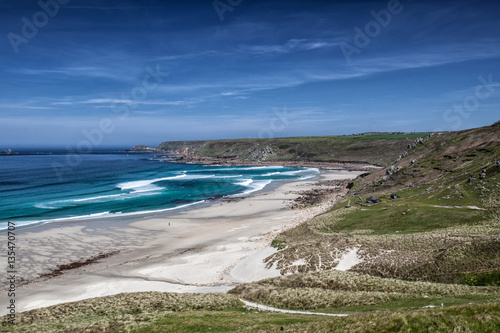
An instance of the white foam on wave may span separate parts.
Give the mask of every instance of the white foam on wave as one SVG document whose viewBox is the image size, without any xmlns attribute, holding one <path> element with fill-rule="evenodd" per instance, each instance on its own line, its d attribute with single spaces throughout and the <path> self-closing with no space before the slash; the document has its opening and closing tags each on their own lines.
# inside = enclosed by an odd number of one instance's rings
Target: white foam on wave
<svg viewBox="0 0 500 333">
<path fill-rule="evenodd" d="M 249 167 L 239 168 L 239 170 L 253 170 L 270 169 L 279 169 L 286 168 L 283 166 L 256 166 L 254 167 Z"/>
<path fill-rule="evenodd" d="M 216 177 L 215 175 L 215 178 L 219 178 L 223 179 L 228 178 L 240 178 L 244 176 L 242 175 L 233 175 L 221 176 L 217 175 Z"/>
<path fill-rule="evenodd" d="M 249 185 L 254 182 L 253 181 L 252 179 L 245 179 L 239 182 L 235 183 L 235 185 L 245 186 L 249 186 Z"/>
<path fill-rule="evenodd" d="M 303 172 L 303 170 L 298 170 L 296 171 L 289 171 L 280 173 L 280 175 L 289 176 L 294 176 L 298 174 Z"/>
<path fill-rule="evenodd" d="M 109 212 L 104 212 L 86 215 L 79 216 L 67 217 L 51 219 L 40 220 L 28 221 L 16 221 L 16 226 L 25 226 L 37 224 L 43 224 L 57 222 L 73 221 L 78 220 L 83 220 L 101 218 L 109 217 L 113 215 L 113 214 L 108 211 Z"/>
<path fill-rule="evenodd" d="M 215 177 L 215 175 L 186 175 L 184 172 L 183 174 L 175 176 L 152 179 L 126 182 L 118 184 L 117 187 L 126 192 L 123 193 L 80 198 L 59 200 L 37 203 L 34 206 L 41 209 L 51 210 L 77 206 L 81 204 L 90 203 L 98 203 L 110 201 L 123 200 L 140 197 L 160 194 L 165 188 L 155 185 L 154 183 L 167 180 L 191 180 Z"/>
<path fill-rule="evenodd" d="M 54 205 L 47 202 L 42 202 L 44 203 L 37 203 L 33 206 L 40 209 L 47 209 L 51 210 L 52 209 L 56 209 L 60 207 L 55 207 Z"/>
<path fill-rule="evenodd" d="M 147 215 L 175 210 L 184 208 L 201 203 L 206 202 L 204 200 L 194 202 L 178 206 L 163 209 L 122 213 L 120 212 L 112 213 L 108 211 L 99 213 L 77 216 L 51 219 L 28 221 L 16 221 L 16 226 L 28 226 L 30 225 L 63 222 L 85 220 L 97 219 L 117 217 L 133 216 L 142 215 Z M 0 230 L 4 230 L 8 228 L 0 228 Z"/>
<path fill-rule="evenodd" d="M 319 173 L 319 169 L 317 168 L 308 168 L 299 170 L 292 171 L 288 171 L 280 173 L 282 175 L 290 175 L 292 176 L 304 173 L 313 173 L 315 174 Z"/>
<path fill-rule="evenodd" d="M 272 180 L 253 180 L 249 179 L 245 181 L 240 183 L 237 183 L 238 185 L 247 184 L 243 186 L 249 187 L 247 188 L 249 189 L 241 193 L 233 195 L 228 196 L 231 197 L 238 197 L 245 196 L 251 193 L 261 190 L 266 186 L 272 182 Z"/>
<path fill-rule="evenodd" d="M 185 174 L 175 176 L 159 178 L 147 180 L 143 180 L 126 182 L 121 183 L 116 186 L 123 190 L 133 190 L 137 192 L 143 192 L 160 190 L 161 188 L 153 184 L 157 182 L 168 180 L 172 180 L 181 178 L 185 178 L 188 176 L 184 173 Z"/>
<path fill-rule="evenodd" d="M 72 201 L 77 202 L 97 201 L 102 199 L 115 198 L 120 197 L 123 195 L 121 194 L 116 194 L 112 195 L 108 195 L 92 197 L 87 198 L 77 199 L 72 200 Z"/>
<path fill-rule="evenodd" d="M 270 169 L 279 169 L 286 168 L 283 166 L 263 166 L 243 167 L 226 167 L 216 168 L 212 169 L 211 166 L 207 166 L 207 168 L 210 168 L 210 171 L 240 171 L 238 170 L 245 171 L 257 170 Z"/>
<path fill-rule="evenodd" d="M 270 172 L 272 173 L 267 173 L 260 176 L 270 176 L 282 174 L 282 172 Z"/>
<path fill-rule="evenodd" d="M 244 175 L 215 175 L 187 174 L 184 170 L 181 174 L 174 176 L 143 180 L 124 182 L 116 186 L 126 193 L 96 196 L 84 198 L 60 200 L 56 201 L 37 203 L 34 207 L 45 209 L 58 209 L 72 206 L 76 206 L 80 203 L 95 202 L 104 202 L 112 200 L 121 200 L 148 195 L 155 195 L 162 192 L 163 188 L 153 184 L 161 181 L 172 180 L 189 180 L 209 178 L 240 178 L 233 184 L 248 187 L 244 192 L 233 195 L 229 195 L 229 197 L 237 197 L 246 196 L 252 193 L 263 189 L 274 180 L 270 179 L 262 180 L 256 180 L 249 178 L 242 178 Z M 127 213 L 115 213 L 105 212 L 81 216 L 32 221 L 19 221 L 20 225 L 24 225 L 54 222 L 123 216 L 128 216 L 159 213 L 186 207 L 203 202 L 200 201 L 166 209 L 143 211 Z M 307 173 L 298 179 L 309 179 L 314 177 L 320 171 L 316 168 L 308 168 L 299 170 L 280 172 L 269 172 L 260 176 L 288 175 L 295 176 L 305 173 Z M 250 167 L 222 168 L 218 170 L 244 170 L 267 169 L 280 169 L 284 166 L 259 166 L 257 167 Z M 210 171 L 214 171 L 218 169 L 212 169 Z"/>
<path fill-rule="evenodd" d="M 163 212 L 175 210 L 184 208 L 201 203 L 206 202 L 206 200 L 202 200 L 198 201 L 182 205 L 174 207 L 164 209 L 154 210 L 144 211 L 125 213 L 115 213 L 120 215 L 121 216 L 130 216 L 148 214 L 160 213 Z"/>
<path fill-rule="evenodd" d="M 210 175 L 205 175 L 194 174 L 190 175 L 186 175 L 182 180 L 192 180 L 201 179 L 217 177 L 214 174 Z"/>
<path fill-rule="evenodd" d="M 70 207 L 77 206 L 82 203 L 98 203 L 119 200 L 123 200 L 135 198 L 145 196 L 156 195 L 162 192 L 156 191 L 152 191 L 148 190 L 146 191 L 136 191 L 129 193 L 125 193 L 109 195 L 90 197 L 86 198 L 72 199 L 58 200 L 46 202 L 38 203 L 34 205 L 36 208 L 52 210 Z M 157 188 L 160 190 L 163 188 Z"/>
</svg>

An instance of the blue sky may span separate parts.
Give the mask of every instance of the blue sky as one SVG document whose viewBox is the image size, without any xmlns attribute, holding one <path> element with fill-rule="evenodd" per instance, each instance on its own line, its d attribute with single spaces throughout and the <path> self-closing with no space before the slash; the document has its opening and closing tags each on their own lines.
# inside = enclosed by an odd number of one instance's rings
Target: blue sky
<svg viewBox="0 0 500 333">
<path fill-rule="evenodd" d="M 0 148 L 27 146 L 76 146 L 87 140 L 92 146 L 145 144 L 154 145 L 167 140 L 334 135 L 371 131 L 415 131 L 456 130 L 488 125 L 500 119 L 500 5 L 498 1 L 281 1 L 221 0 L 214 5 L 214 1 L 117 1 L 41 0 L 50 5 L 46 11 L 35 1 L 0 1 L 1 40 L 0 45 Z"/>
</svg>

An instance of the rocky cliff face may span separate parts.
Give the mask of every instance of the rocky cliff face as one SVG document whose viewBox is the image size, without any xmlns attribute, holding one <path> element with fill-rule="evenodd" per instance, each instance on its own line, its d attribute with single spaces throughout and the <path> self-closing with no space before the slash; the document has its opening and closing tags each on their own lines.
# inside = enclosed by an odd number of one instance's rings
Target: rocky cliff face
<svg viewBox="0 0 500 333">
<path fill-rule="evenodd" d="M 156 148 L 170 154 L 175 154 L 184 158 L 193 159 L 207 158 L 216 159 L 237 159 L 247 161 L 283 161 L 318 162 L 365 163 L 377 165 L 387 165 L 395 160 L 406 147 L 414 141 L 414 137 L 407 137 L 403 135 L 389 135 L 370 136 L 343 136 L 292 138 L 254 139 L 217 140 L 209 141 L 180 141 L 164 142 Z"/>
<path fill-rule="evenodd" d="M 166 152 L 176 154 L 187 156 L 191 156 L 199 151 L 206 143 L 206 141 L 170 141 L 162 143 L 156 147 L 157 149 Z"/>
<path fill-rule="evenodd" d="M 7 150 L 0 151 L 0 154 L 3 155 L 7 155 L 18 154 L 10 149 L 5 149 Z"/>
</svg>

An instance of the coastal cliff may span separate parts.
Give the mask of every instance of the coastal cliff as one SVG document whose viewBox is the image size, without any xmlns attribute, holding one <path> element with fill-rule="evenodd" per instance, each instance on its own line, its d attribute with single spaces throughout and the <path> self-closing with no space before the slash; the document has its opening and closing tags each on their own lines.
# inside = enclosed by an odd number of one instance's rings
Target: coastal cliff
<svg viewBox="0 0 500 333">
<path fill-rule="evenodd" d="M 379 166 L 385 166 L 397 159 L 399 155 L 403 153 L 408 145 L 413 143 L 416 138 L 427 135 L 427 133 L 371 133 L 345 136 L 306 137 L 257 139 L 208 140 L 204 141 L 171 141 L 163 142 L 155 148 L 148 147 L 146 151 L 154 150 L 176 156 L 184 162 L 211 164 L 249 164 L 284 163 L 288 165 L 311 165 L 336 163 L 343 167 L 347 164 L 367 164 Z"/>
</svg>

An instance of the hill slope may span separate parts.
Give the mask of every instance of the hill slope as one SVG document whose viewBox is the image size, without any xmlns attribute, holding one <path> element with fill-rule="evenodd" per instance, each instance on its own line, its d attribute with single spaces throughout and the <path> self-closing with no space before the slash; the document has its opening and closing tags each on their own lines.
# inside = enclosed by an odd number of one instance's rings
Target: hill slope
<svg viewBox="0 0 500 333">
<path fill-rule="evenodd" d="M 367 174 L 355 181 L 347 196 L 329 211 L 296 228 L 281 234 L 273 243 L 282 250 L 268 259 L 268 264 L 277 266 L 284 273 L 302 272 L 331 269 L 336 266 L 343 254 L 355 248 L 361 262 L 352 267 L 351 271 L 378 276 L 412 280 L 479 285 L 500 285 L 500 166 L 495 156 L 500 155 L 500 122 L 492 126 L 428 137 L 417 141 L 403 156 L 386 168 Z M 370 195 L 381 199 L 381 203 L 366 203 Z M 391 199 L 389 194 L 397 194 L 397 199 Z"/>
<path fill-rule="evenodd" d="M 414 133 L 410 134 L 385 134 L 342 136 L 308 137 L 261 139 L 246 139 L 199 141 L 181 141 L 163 142 L 156 149 L 180 155 L 186 159 L 201 158 L 217 158 L 221 159 L 234 158 L 246 161 L 303 161 L 326 162 L 359 162 L 380 165 L 386 165 L 395 159 L 403 152 L 407 145 L 412 143 L 416 137 L 426 136 L 426 133 Z"/>
</svg>

